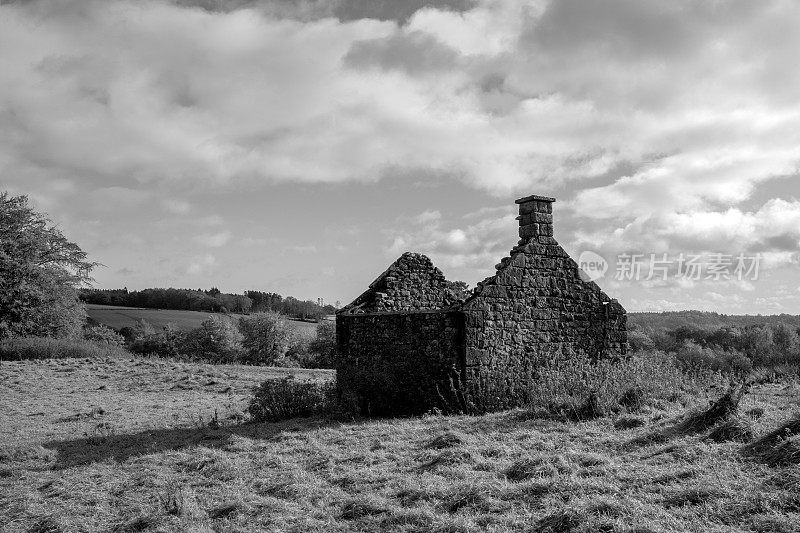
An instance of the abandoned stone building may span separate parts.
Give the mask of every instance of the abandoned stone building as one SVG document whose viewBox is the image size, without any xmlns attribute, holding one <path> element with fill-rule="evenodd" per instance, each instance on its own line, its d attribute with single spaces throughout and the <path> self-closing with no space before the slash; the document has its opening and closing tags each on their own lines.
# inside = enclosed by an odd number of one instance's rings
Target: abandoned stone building
<svg viewBox="0 0 800 533">
<path fill-rule="evenodd" d="M 564 358 L 622 358 L 627 352 L 626 312 L 617 301 L 610 298 L 593 282 L 582 280 L 579 268 L 553 237 L 552 197 L 532 196 L 519 199 L 519 242 L 496 267 L 496 273 L 477 285 L 471 294 L 462 294 L 424 254 L 404 253 L 358 297 L 337 313 L 337 377 L 339 400 L 368 415 L 396 415 L 421 414 L 436 408 L 446 412 L 488 411 L 524 405 L 536 384 L 537 368 Z"/>
</svg>

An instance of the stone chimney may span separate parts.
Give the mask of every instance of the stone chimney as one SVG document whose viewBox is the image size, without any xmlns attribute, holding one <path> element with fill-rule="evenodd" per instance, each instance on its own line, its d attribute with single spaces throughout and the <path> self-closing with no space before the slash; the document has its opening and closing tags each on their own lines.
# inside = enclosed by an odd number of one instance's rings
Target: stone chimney
<svg viewBox="0 0 800 533">
<path fill-rule="evenodd" d="M 519 215 L 516 220 L 519 220 L 519 234 L 520 238 L 526 241 L 533 238 L 537 240 L 541 237 L 552 238 L 553 232 L 552 203 L 555 202 L 555 198 L 534 195 L 518 199 L 514 202 L 519 205 Z"/>
</svg>

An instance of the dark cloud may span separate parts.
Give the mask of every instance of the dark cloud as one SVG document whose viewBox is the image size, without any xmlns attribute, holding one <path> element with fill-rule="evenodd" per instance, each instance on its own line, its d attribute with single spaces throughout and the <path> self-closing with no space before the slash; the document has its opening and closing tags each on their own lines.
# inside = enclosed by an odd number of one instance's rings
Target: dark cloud
<svg viewBox="0 0 800 533">
<path fill-rule="evenodd" d="M 345 65 L 356 67 L 377 67 L 385 69 L 399 69 L 413 74 L 444 70 L 456 67 L 459 59 L 457 52 L 440 42 L 434 37 L 426 33 L 416 31 L 408 33 L 397 33 L 389 37 L 356 42 L 344 58 Z"/>
<path fill-rule="evenodd" d="M 421 9 L 427 7 L 463 12 L 473 8 L 477 4 L 477 0 L 172 0 L 177 5 L 196 7 L 215 12 L 229 12 L 243 8 L 251 8 L 260 10 L 274 16 L 284 18 L 294 18 L 302 20 L 313 20 L 329 17 L 335 17 L 344 22 L 363 19 L 372 19 L 386 21 L 395 21 L 403 25 L 415 13 Z"/>
<path fill-rule="evenodd" d="M 693 36 L 684 17 L 680 16 L 680 8 L 673 2 L 643 2 L 639 0 L 612 0 L 587 2 L 582 0 L 561 0 L 550 3 L 541 18 L 531 25 L 528 33 L 523 36 L 552 51 L 561 50 L 572 53 L 579 49 L 589 48 L 597 53 L 621 53 L 636 55 L 644 53 L 658 55 L 671 55 L 684 52 L 693 46 Z"/>
<path fill-rule="evenodd" d="M 335 15 L 343 21 L 365 18 L 373 18 L 379 20 L 394 20 L 403 25 L 414 13 L 423 8 L 430 7 L 442 10 L 448 10 L 456 12 L 464 12 L 470 10 L 477 4 L 477 0 L 355 0 L 338 0 Z"/>
<path fill-rule="evenodd" d="M 647 59 L 668 58 L 695 53 L 707 42 L 709 34 L 721 30 L 731 36 L 742 22 L 764 11 L 765 4 L 776 4 L 772 1 L 757 3 L 741 0 L 733 0 L 722 2 L 709 2 L 694 0 L 678 0 L 669 2 L 634 0 L 608 0 L 587 2 L 582 0 L 560 0 L 550 2 L 540 18 L 533 20 L 522 38 L 547 48 L 552 54 L 560 50 L 571 54 L 582 49 L 589 50 L 594 54 L 617 55 Z"/>
<path fill-rule="evenodd" d="M 751 250 L 756 251 L 800 251 L 800 233 L 795 231 L 796 232 L 787 232 L 782 234 L 769 237 L 751 247 Z"/>
</svg>

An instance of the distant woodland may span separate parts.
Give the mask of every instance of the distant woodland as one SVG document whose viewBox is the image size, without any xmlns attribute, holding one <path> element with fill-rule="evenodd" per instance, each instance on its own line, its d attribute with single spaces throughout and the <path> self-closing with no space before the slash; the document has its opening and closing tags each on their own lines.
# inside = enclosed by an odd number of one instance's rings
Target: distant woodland
<svg viewBox="0 0 800 533">
<path fill-rule="evenodd" d="M 706 328 L 739 327 L 761 325 L 775 325 L 780 323 L 800 327 L 800 316 L 787 314 L 773 315 L 729 315 L 712 312 L 690 310 L 686 311 L 635 313 L 628 313 L 628 324 L 636 329 L 659 328 L 674 329 L 682 327 Z"/>
<path fill-rule="evenodd" d="M 290 296 L 284 297 L 279 294 L 252 290 L 239 294 L 222 293 L 216 287 L 208 290 L 198 289 L 152 288 L 135 291 L 124 289 L 85 289 L 80 292 L 80 299 L 85 303 L 158 309 L 185 310 L 248 314 L 258 312 L 274 311 L 290 317 L 305 319 L 316 319 L 335 313 L 336 308 L 331 305 L 321 306 L 312 301 L 302 301 Z"/>
</svg>

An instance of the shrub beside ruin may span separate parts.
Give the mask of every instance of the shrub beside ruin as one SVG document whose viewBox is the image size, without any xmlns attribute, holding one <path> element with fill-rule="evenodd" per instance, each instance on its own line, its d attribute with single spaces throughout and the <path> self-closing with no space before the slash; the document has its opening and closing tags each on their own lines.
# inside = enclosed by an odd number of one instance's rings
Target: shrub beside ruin
<svg viewBox="0 0 800 533">
<path fill-rule="evenodd" d="M 331 382 L 305 382 L 297 381 L 291 377 L 278 380 L 271 380 L 263 382 L 255 391 L 249 405 L 248 410 L 253 420 L 258 422 L 277 421 L 294 418 L 328 414 L 332 411 L 334 405 L 335 391 L 335 384 Z"/>
</svg>

